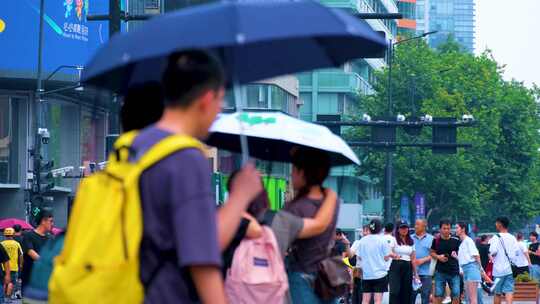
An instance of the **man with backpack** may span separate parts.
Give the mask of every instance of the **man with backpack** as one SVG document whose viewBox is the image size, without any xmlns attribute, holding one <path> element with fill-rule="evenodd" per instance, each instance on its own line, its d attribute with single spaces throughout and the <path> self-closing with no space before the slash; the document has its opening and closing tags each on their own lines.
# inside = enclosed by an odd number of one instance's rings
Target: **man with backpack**
<svg viewBox="0 0 540 304">
<path fill-rule="evenodd" d="M 512 234 L 508 233 L 509 219 L 505 217 L 500 217 L 496 219 L 496 228 L 498 232 L 497 234 L 493 236 L 489 242 L 490 246 L 489 250 L 490 254 L 493 259 L 493 275 L 495 284 L 494 293 L 495 293 L 494 304 L 500 304 L 504 296 L 506 303 L 511 304 L 513 300 L 514 284 L 513 268 L 516 268 L 515 261 L 518 254 L 522 254 L 516 239 Z"/>
<path fill-rule="evenodd" d="M 141 279 L 145 284 L 145 303 L 188 303 L 200 301 L 204 303 L 225 303 L 225 298 L 222 279 L 220 271 L 221 255 L 218 238 L 216 218 L 216 210 L 211 188 L 211 174 L 206 157 L 197 149 L 183 149 L 170 155 L 143 172 L 140 178 L 140 193 L 144 223 L 140 254 Z M 156 124 L 141 131 L 132 144 L 137 159 L 163 139 L 174 134 L 179 134 L 201 139 L 207 136 L 209 128 L 222 108 L 225 81 L 223 71 L 218 61 L 207 53 L 196 51 L 188 51 L 172 55 L 163 78 L 165 105 L 163 116 Z M 249 165 L 238 174 L 234 188 L 239 190 L 230 193 L 229 201 L 246 202 L 241 204 L 235 219 L 236 227 L 240 221 L 241 212 L 247 205 L 262 189 L 259 182 L 259 176 L 253 166 Z"/>
<path fill-rule="evenodd" d="M 192 50 L 179 52 L 171 55 L 163 75 L 164 110 L 160 121 L 140 131 L 126 132 L 116 141 L 107 165 L 103 170 L 84 179 L 79 187 L 71 215 L 62 252 L 55 260 L 55 266 L 49 282 L 49 301 L 55 303 L 76 303 L 83 299 L 88 303 L 226 303 L 222 276 L 220 271 L 221 249 L 227 238 L 222 234 L 233 235 L 249 202 L 262 191 L 259 174 L 251 163 L 240 171 L 226 203 L 226 212 L 217 212 L 211 186 L 211 171 L 200 139 L 205 138 L 223 103 L 225 82 L 223 70 L 217 59 L 203 51 Z M 103 239 L 102 230 L 109 231 L 108 239 Z M 99 252 L 94 252 L 96 247 L 101 248 Z"/>
<path fill-rule="evenodd" d="M 458 254 L 460 243 L 459 239 L 451 235 L 451 222 L 448 220 L 440 220 L 440 229 L 441 235 L 434 240 L 431 249 L 431 257 L 437 260 L 437 263 L 434 276 L 435 286 L 435 303 L 441 303 L 445 295 L 445 288 L 448 283 L 451 293 L 451 298 L 452 304 L 458 304 L 460 301 L 460 270 L 458 260 Z"/>
</svg>

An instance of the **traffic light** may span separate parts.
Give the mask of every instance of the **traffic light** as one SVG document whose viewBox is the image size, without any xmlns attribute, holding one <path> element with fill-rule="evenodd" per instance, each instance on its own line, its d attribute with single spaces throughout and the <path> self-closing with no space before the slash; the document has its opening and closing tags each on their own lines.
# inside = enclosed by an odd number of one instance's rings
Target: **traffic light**
<svg viewBox="0 0 540 304">
<path fill-rule="evenodd" d="M 396 126 L 388 124 L 389 125 L 379 125 L 381 126 L 376 125 L 371 127 L 371 141 L 375 143 L 390 143 L 394 144 L 396 141 Z M 389 145 L 382 147 L 375 147 L 374 149 L 377 151 L 387 151 L 387 152 L 396 150 L 396 145 Z M 396 118 L 380 117 L 376 117 L 375 120 L 378 121 L 396 121 Z"/>
<path fill-rule="evenodd" d="M 317 115 L 317 122 L 320 122 L 324 124 L 324 122 L 337 122 L 341 121 L 341 115 L 337 114 L 321 114 Z M 330 131 L 335 134 L 339 136 L 341 136 L 341 126 L 329 126 Z"/>
<path fill-rule="evenodd" d="M 54 166 L 54 161 L 45 161 L 40 158 L 42 157 L 37 157 L 35 163 L 35 173 L 36 183 L 35 181 L 36 188 L 34 192 L 41 194 L 45 193 L 53 189 L 55 184 L 53 175 L 51 171 Z"/>
<path fill-rule="evenodd" d="M 457 128 L 455 124 L 457 120 L 454 118 L 433 118 L 433 122 L 444 122 L 449 124 L 442 126 L 438 125 L 434 125 L 432 129 L 432 141 L 434 145 L 432 148 L 432 153 L 437 154 L 455 154 L 457 151 L 456 140 L 457 142 Z M 455 146 L 437 146 L 437 144 L 449 144 Z"/>
</svg>

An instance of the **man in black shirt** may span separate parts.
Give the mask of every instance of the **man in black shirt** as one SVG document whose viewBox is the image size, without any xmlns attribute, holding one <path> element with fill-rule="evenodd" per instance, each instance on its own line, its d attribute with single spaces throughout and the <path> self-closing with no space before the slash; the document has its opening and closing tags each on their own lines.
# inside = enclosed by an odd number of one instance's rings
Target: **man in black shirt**
<svg viewBox="0 0 540 304">
<path fill-rule="evenodd" d="M 433 241 L 431 249 L 431 256 L 438 261 L 437 262 L 434 278 L 435 282 L 435 303 L 440 304 L 445 296 L 446 284 L 448 284 L 451 291 L 452 304 L 458 304 L 460 301 L 460 275 L 458 259 L 457 260 L 460 241 L 458 238 L 451 236 L 451 222 L 448 220 L 442 220 L 440 223 L 440 228 L 441 236 Z"/>
<path fill-rule="evenodd" d="M 482 235 L 479 242 L 477 246 L 480 256 L 482 267 L 483 269 L 487 269 L 487 266 L 489 262 L 489 243 L 488 236 L 486 235 Z"/>
<path fill-rule="evenodd" d="M 531 243 L 529 246 L 529 253 L 531 264 L 530 271 L 531 269 L 531 275 L 535 280 L 540 281 L 540 244 L 538 241 L 538 234 L 534 231 L 530 233 L 529 238 Z"/>
<path fill-rule="evenodd" d="M 34 230 L 27 232 L 23 235 L 23 250 L 24 254 L 23 265 L 23 270 L 21 275 L 22 279 L 22 286 L 23 288 L 29 284 L 33 263 L 40 258 L 39 252 L 43 246 L 50 237 L 50 232 L 52 231 L 53 223 L 53 217 L 52 213 L 46 210 L 41 210 L 36 218 L 36 222 L 39 223 L 38 227 Z"/>
<path fill-rule="evenodd" d="M 17 224 L 16 224 L 12 227 L 15 231 L 15 234 L 14 239 L 22 245 L 23 244 L 22 235 L 22 229 L 21 225 Z"/>
</svg>

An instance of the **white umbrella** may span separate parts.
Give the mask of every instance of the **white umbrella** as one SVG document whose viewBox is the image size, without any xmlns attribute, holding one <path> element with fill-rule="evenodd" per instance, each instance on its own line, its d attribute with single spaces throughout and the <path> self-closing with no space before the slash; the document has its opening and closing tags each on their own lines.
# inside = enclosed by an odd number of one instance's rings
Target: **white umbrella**
<svg viewBox="0 0 540 304">
<path fill-rule="evenodd" d="M 330 131 L 327 127 L 303 121 L 278 111 L 262 112 L 246 111 L 229 114 L 220 114 L 210 129 L 210 136 L 206 143 L 212 146 L 230 151 L 241 152 L 240 136 L 246 136 L 249 148 L 250 155 L 257 158 L 266 160 L 287 162 L 291 162 L 291 149 L 296 146 L 308 147 L 328 152 L 334 166 L 352 164 L 360 165 L 356 155 L 343 139 Z"/>
</svg>

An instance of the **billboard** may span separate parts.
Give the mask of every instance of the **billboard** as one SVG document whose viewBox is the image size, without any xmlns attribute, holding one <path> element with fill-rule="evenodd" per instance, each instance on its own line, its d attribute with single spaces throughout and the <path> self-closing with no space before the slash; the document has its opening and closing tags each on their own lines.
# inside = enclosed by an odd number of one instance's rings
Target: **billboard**
<svg viewBox="0 0 540 304">
<path fill-rule="evenodd" d="M 99 46 L 108 39 L 108 25 L 106 21 L 87 21 L 86 16 L 90 14 L 108 14 L 108 1 L 98 0 L 45 0 L 43 42 L 43 69 L 45 77 L 50 72 L 63 65 L 84 65 Z M 0 5 L 0 77 L 35 77 L 37 67 L 40 7 L 40 0 L 3 0 Z"/>
</svg>

